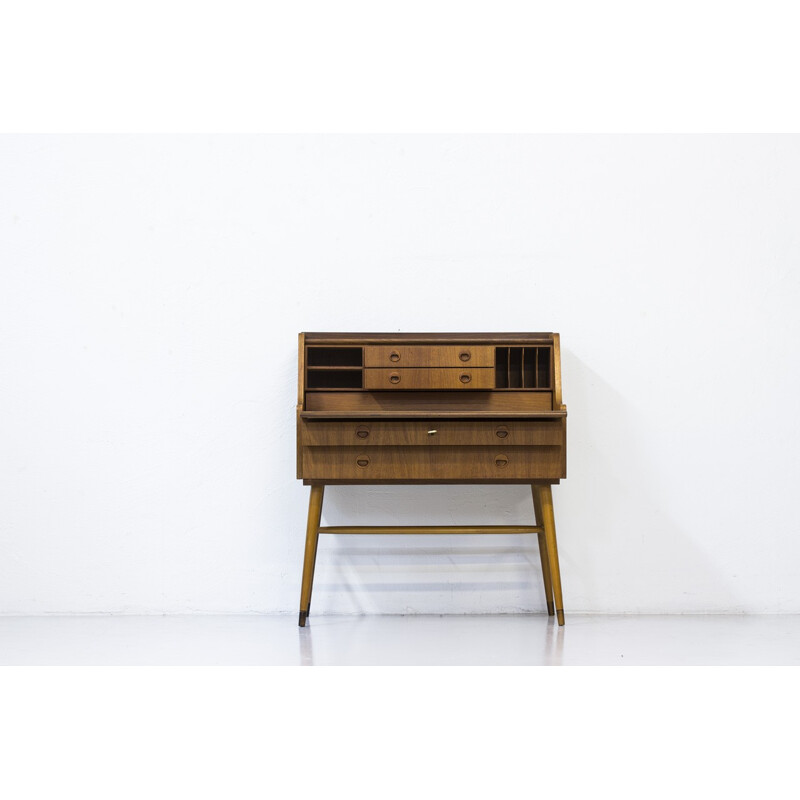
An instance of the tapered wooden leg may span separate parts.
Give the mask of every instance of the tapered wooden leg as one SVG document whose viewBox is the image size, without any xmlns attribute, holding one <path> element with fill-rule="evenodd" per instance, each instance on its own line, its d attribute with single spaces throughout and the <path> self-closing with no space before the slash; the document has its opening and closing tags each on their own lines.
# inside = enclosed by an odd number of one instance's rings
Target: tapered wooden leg
<svg viewBox="0 0 800 800">
<path fill-rule="evenodd" d="M 554 615 L 553 589 L 549 561 L 546 537 L 544 532 L 538 532 L 538 540 L 547 608 L 547 612 L 550 617 Z M 542 526 L 543 522 L 542 507 L 536 491 L 536 485 L 531 485 L 535 515 L 535 521 L 537 526 Z"/>
<path fill-rule="evenodd" d="M 318 541 L 324 490 L 324 485 L 313 484 L 311 489 L 308 514 L 304 560 L 300 603 L 299 626 L 304 627 L 309 613 Z"/>
<path fill-rule="evenodd" d="M 542 519 L 545 531 L 546 542 L 555 602 L 555 608 L 558 625 L 564 625 L 564 617 L 562 592 L 553 507 L 551 485 L 536 485 L 534 487 L 534 494 L 538 496 L 541 505 Z"/>
</svg>

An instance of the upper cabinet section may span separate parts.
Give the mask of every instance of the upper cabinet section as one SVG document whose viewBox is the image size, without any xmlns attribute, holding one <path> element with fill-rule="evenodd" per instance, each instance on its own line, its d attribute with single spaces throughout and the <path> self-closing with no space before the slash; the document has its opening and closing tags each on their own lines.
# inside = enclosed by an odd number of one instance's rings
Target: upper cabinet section
<svg viewBox="0 0 800 800">
<path fill-rule="evenodd" d="M 522 412 L 560 411 L 560 373 L 558 335 L 548 333 L 508 334 L 409 334 L 308 333 L 301 335 L 300 403 L 302 411 L 344 411 L 376 407 L 392 413 L 447 405 L 464 412 L 488 413 L 497 407 Z"/>
</svg>

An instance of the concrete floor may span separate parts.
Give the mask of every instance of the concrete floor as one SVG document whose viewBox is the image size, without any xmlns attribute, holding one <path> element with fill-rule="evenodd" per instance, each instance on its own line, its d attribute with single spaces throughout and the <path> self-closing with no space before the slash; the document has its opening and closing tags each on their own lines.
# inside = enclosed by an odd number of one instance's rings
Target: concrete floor
<svg viewBox="0 0 800 800">
<path fill-rule="evenodd" d="M 569 614 L 565 628 L 559 629 L 552 620 L 540 615 L 416 616 L 313 616 L 305 629 L 298 628 L 296 616 L 84 616 L 0 617 L 0 665 L 708 665 L 800 665 L 800 615 L 727 616 L 717 615 L 648 616 L 616 616 Z"/>
</svg>

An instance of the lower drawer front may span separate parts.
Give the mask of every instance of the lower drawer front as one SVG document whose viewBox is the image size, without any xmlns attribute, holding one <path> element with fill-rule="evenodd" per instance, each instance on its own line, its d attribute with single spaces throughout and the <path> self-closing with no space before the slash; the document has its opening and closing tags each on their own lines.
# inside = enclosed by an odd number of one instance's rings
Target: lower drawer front
<svg viewBox="0 0 800 800">
<path fill-rule="evenodd" d="M 493 389 L 495 371 L 491 368 L 417 368 L 395 369 L 369 368 L 364 371 L 365 389 L 370 390 L 416 390 Z"/>
<path fill-rule="evenodd" d="M 444 446 L 432 447 L 399 446 L 395 447 L 303 447 L 303 478 L 313 480 L 444 480 L 495 479 L 501 481 L 507 479 L 555 479 L 563 477 L 563 449 L 559 446 L 509 447 L 452 447 Z"/>
<path fill-rule="evenodd" d="M 347 421 L 301 421 L 300 426 L 300 443 L 306 446 L 350 446 L 367 447 L 392 445 L 443 446 L 452 445 L 521 446 L 563 445 L 565 438 L 565 425 L 563 420 L 424 420 L 365 420 Z"/>
</svg>

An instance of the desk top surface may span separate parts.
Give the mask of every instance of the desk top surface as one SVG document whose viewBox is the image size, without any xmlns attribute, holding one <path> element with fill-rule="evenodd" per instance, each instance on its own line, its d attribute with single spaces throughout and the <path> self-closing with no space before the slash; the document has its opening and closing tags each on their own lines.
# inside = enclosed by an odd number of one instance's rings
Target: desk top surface
<svg viewBox="0 0 800 800">
<path fill-rule="evenodd" d="M 307 344 L 324 341 L 340 343 L 355 342 L 360 344 L 375 343 L 393 343 L 398 341 L 420 343 L 463 343 L 509 344 L 553 341 L 554 334 L 550 332 L 511 332 L 507 333 L 495 332 L 438 332 L 306 332 L 302 334 Z"/>
</svg>

